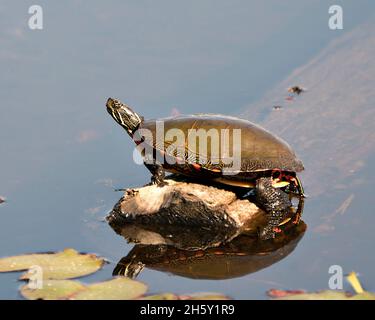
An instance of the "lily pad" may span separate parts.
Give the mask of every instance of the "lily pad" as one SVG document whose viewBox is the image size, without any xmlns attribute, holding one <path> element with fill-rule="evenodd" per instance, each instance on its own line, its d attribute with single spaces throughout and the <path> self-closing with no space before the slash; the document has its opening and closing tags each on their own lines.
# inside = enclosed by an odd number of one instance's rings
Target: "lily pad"
<svg viewBox="0 0 375 320">
<path fill-rule="evenodd" d="M 344 292 L 340 291 L 330 290 L 324 290 L 324 291 L 309 293 L 307 293 L 287 294 L 281 297 L 277 298 L 277 300 L 345 300 L 349 298 L 348 294 Z"/>
<path fill-rule="evenodd" d="M 194 293 L 196 294 L 183 295 L 178 297 L 182 300 L 227 300 L 231 299 L 229 297 L 222 294 L 216 293 Z"/>
<path fill-rule="evenodd" d="M 35 266 L 41 271 L 40 276 L 44 279 L 67 279 L 79 277 L 93 273 L 100 269 L 104 263 L 104 260 L 93 254 L 81 254 L 73 249 L 67 249 L 56 253 L 32 254 L 9 257 L 0 259 L 0 272 L 5 272 L 27 270 Z M 21 280 L 29 279 L 35 276 L 35 272 L 30 270 L 20 277 Z"/>
<path fill-rule="evenodd" d="M 356 294 L 352 294 L 347 292 L 342 291 L 330 290 L 326 290 L 318 292 L 308 293 L 302 290 L 284 290 L 272 289 L 267 292 L 268 295 L 279 300 L 375 300 L 375 293 L 368 292 L 364 291 L 358 278 L 355 272 L 351 272 L 346 278 L 353 288 Z"/>
<path fill-rule="evenodd" d="M 371 292 L 368 292 L 364 291 L 363 293 L 357 294 L 351 297 L 350 300 L 375 300 L 375 294 Z"/>
<path fill-rule="evenodd" d="M 295 294 L 287 295 L 277 299 L 286 300 L 375 300 L 375 294 L 366 292 L 360 294 L 352 295 L 342 291 L 328 290 L 318 292 L 314 293 L 309 293 Z"/>
<path fill-rule="evenodd" d="M 138 298 L 145 294 L 147 290 L 147 286 L 141 282 L 133 280 L 126 278 L 115 278 L 115 279 L 86 286 L 85 290 L 78 291 L 78 292 L 68 297 L 69 299 L 74 300 L 130 300 Z"/>
<path fill-rule="evenodd" d="M 29 284 L 22 286 L 20 290 L 21 295 L 27 299 L 32 300 L 42 299 L 45 300 L 56 300 L 64 298 L 86 288 L 83 284 L 77 281 L 69 280 L 44 280 L 41 289 L 36 289 L 30 288 Z"/>
<path fill-rule="evenodd" d="M 141 300 L 178 300 L 178 296 L 172 293 L 161 293 L 163 294 L 158 294 L 146 296 L 142 297 Z"/>
</svg>

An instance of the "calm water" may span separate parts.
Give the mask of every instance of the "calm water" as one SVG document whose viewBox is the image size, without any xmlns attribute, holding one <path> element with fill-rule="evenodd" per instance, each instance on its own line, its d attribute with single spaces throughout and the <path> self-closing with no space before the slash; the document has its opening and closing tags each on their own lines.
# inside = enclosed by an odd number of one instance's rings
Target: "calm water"
<svg viewBox="0 0 375 320">
<path fill-rule="evenodd" d="M 170 115 L 175 108 L 183 113 L 203 112 L 237 114 L 247 110 L 247 116 L 262 113 L 253 105 L 296 68 L 306 64 L 337 38 L 344 36 L 372 19 L 375 6 L 371 1 L 340 1 L 344 7 L 345 27 L 341 32 L 327 29 L 328 6 L 326 1 L 290 1 L 284 5 L 275 0 L 253 3 L 238 1 L 215 1 L 182 3 L 161 0 L 157 5 L 149 1 L 68 1 L 52 4 L 47 1 L 39 1 L 44 11 L 44 30 L 32 31 L 27 27 L 29 1 L 2 1 L 0 9 L 0 195 L 8 200 L 0 206 L 0 257 L 30 252 L 54 251 L 69 247 L 86 252 L 94 252 L 112 261 L 103 270 L 84 279 L 88 281 L 109 279 L 115 265 L 132 247 L 112 231 L 103 219 L 120 197 L 115 188 L 139 186 L 149 181 L 149 172 L 132 161 L 133 143 L 107 114 L 104 105 L 109 95 L 126 101 L 147 118 Z M 149 284 L 151 293 L 166 291 L 180 293 L 216 291 L 238 298 L 265 298 L 265 292 L 272 287 L 315 290 L 327 288 L 329 265 L 340 264 L 346 273 L 355 270 L 360 273 L 366 289 L 375 290 L 373 242 L 373 178 L 374 148 L 372 131 L 365 131 L 359 144 L 368 144 L 359 158 L 363 163 L 356 175 L 357 182 L 347 178 L 342 189 L 336 187 L 337 170 L 331 165 L 305 172 L 306 190 L 313 192 L 305 207 L 304 217 L 308 230 L 294 251 L 286 258 L 261 271 L 231 280 L 193 280 L 147 269 L 138 278 Z M 0 299 L 18 299 L 16 274 L 0 274 Z M 325 163 L 314 148 L 303 148 L 296 144 L 300 158 L 309 163 Z M 375 75 L 369 65 L 361 65 L 365 69 L 357 71 L 368 81 L 375 81 Z M 332 124 L 322 122 L 318 131 L 335 141 L 335 134 L 328 130 Z M 345 213 L 335 212 L 352 193 L 354 197 Z M 321 177 L 323 193 L 315 192 L 317 185 L 313 177 Z M 306 128 L 307 142 L 314 138 L 315 132 Z M 372 92 L 366 91 L 357 101 L 371 97 Z M 369 118 L 374 116 L 370 105 L 367 109 Z M 265 121 L 264 115 L 252 119 Z"/>
</svg>

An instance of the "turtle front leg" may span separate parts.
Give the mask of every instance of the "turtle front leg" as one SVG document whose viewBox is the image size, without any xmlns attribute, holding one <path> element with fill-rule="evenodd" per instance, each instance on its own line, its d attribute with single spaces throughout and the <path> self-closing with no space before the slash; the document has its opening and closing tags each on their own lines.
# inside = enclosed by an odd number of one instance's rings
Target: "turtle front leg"
<svg viewBox="0 0 375 320">
<path fill-rule="evenodd" d="M 280 232 L 279 231 L 278 225 L 283 221 L 285 217 L 292 205 L 288 195 L 281 190 L 272 186 L 272 178 L 261 177 L 256 182 L 256 187 L 255 191 L 256 195 L 256 201 L 260 207 L 266 211 L 268 220 L 267 224 L 260 233 L 260 238 L 264 240 L 274 238 L 276 232 Z"/>
<path fill-rule="evenodd" d="M 155 184 L 160 187 L 161 187 L 167 184 L 165 182 L 164 180 L 165 176 L 165 171 L 163 167 L 159 164 L 155 162 L 151 164 L 149 164 L 145 163 L 145 165 L 152 175 L 151 180 L 151 184 Z"/>
</svg>

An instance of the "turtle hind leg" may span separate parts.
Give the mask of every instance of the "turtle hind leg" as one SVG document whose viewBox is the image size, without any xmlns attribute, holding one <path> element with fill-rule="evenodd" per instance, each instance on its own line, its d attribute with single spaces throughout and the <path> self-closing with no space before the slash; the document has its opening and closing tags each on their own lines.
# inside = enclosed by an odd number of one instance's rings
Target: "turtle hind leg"
<svg viewBox="0 0 375 320">
<path fill-rule="evenodd" d="M 304 207 L 304 196 L 300 196 L 297 209 L 294 220 L 293 221 L 294 224 L 298 224 L 300 222 L 302 214 Z"/>
<path fill-rule="evenodd" d="M 149 164 L 145 163 L 145 165 L 152 175 L 151 180 L 151 184 L 155 184 L 160 187 L 161 187 L 167 184 L 166 183 L 164 180 L 165 176 L 165 171 L 163 167 L 159 164 L 155 162 L 151 164 Z"/>
<path fill-rule="evenodd" d="M 272 186 L 272 178 L 263 177 L 256 180 L 256 201 L 259 206 L 266 211 L 267 215 L 267 224 L 260 233 L 260 238 L 265 240 L 275 237 L 275 233 L 279 231 L 278 227 L 288 213 L 292 205 L 288 195 L 283 191 L 279 189 Z"/>
</svg>

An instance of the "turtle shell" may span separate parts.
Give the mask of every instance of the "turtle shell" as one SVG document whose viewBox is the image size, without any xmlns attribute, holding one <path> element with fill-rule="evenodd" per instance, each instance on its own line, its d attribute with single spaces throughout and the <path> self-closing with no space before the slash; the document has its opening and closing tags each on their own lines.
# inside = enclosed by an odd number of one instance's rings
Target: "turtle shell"
<svg viewBox="0 0 375 320">
<path fill-rule="evenodd" d="M 150 130 L 153 136 L 153 148 L 158 151 L 168 156 L 177 157 L 176 151 L 172 154 L 168 147 L 173 143 L 177 144 L 175 139 L 173 141 L 174 133 L 178 132 L 183 134 L 184 140 L 182 143 L 185 150 L 184 160 L 190 164 L 194 164 L 199 163 L 201 167 L 213 172 L 220 172 L 225 164 L 230 162 L 230 158 L 220 157 L 218 160 L 215 155 L 211 153 L 212 141 L 218 141 L 212 138 L 206 139 L 207 145 L 199 145 L 200 141 L 198 138 L 194 150 L 191 147 L 190 140 L 193 129 L 197 130 L 202 129 L 210 136 L 209 132 L 216 132 L 208 130 L 214 129 L 218 134 L 219 139 L 222 139 L 221 130 L 228 129 L 228 136 L 229 154 L 232 155 L 232 151 L 235 147 L 239 148 L 241 157 L 240 172 L 245 173 L 278 169 L 283 171 L 294 172 L 298 172 L 304 169 L 303 165 L 289 145 L 284 141 L 263 128 L 249 121 L 228 116 L 204 114 L 173 117 L 155 120 L 146 120 L 140 126 L 141 129 L 146 129 Z M 163 129 L 164 136 L 164 145 L 160 144 L 160 138 L 158 139 L 157 127 Z M 240 139 L 234 139 L 234 129 L 240 129 Z M 177 166 L 164 166 L 168 169 L 178 169 Z M 202 158 L 201 149 L 205 152 L 207 158 Z"/>
</svg>

